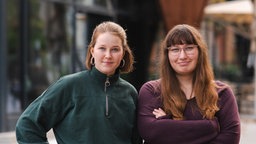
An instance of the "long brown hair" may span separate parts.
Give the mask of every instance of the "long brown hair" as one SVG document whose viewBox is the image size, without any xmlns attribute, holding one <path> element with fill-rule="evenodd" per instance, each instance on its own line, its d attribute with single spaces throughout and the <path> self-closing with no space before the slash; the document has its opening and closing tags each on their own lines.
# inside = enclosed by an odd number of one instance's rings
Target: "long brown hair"
<svg viewBox="0 0 256 144">
<path fill-rule="evenodd" d="M 198 60 L 196 67 L 194 71 L 193 82 L 193 88 L 196 99 L 197 104 L 202 113 L 204 117 L 211 120 L 219 109 L 217 105 L 218 99 L 217 86 L 214 82 L 214 76 L 212 68 L 210 63 L 208 59 L 208 48 L 201 35 L 197 29 L 189 25 L 181 24 L 182 25 L 177 25 L 170 30 L 167 34 L 162 44 L 161 65 L 160 71 L 161 85 L 161 96 L 163 103 L 164 110 L 168 113 L 172 115 L 174 119 L 180 120 L 184 119 L 183 114 L 186 104 L 187 100 L 184 93 L 180 87 L 180 85 L 175 73 L 174 69 L 172 67 L 169 62 L 168 53 L 167 47 L 177 44 L 193 44 L 198 45 L 198 49 L 199 53 Z"/>
<path fill-rule="evenodd" d="M 91 69 L 92 67 L 91 61 L 92 55 L 90 52 L 90 51 L 95 45 L 97 39 L 100 34 L 108 32 L 117 36 L 121 39 L 122 43 L 122 47 L 124 51 L 124 55 L 123 60 L 124 60 L 124 64 L 125 65 L 119 67 L 119 71 L 122 73 L 127 73 L 132 71 L 133 69 L 134 57 L 132 52 L 128 44 L 127 43 L 127 36 L 125 31 L 119 24 L 109 21 L 105 21 L 96 26 L 96 27 L 93 32 L 91 39 L 91 41 L 88 46 L 85 65 L 87 69 Z M 122 65 L 122 61 L 121 64 Z"/>
</svg>

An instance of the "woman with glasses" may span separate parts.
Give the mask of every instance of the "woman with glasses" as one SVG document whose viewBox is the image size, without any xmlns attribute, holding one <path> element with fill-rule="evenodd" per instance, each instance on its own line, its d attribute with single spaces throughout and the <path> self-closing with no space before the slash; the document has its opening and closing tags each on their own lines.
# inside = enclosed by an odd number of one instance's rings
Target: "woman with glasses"
<svg viewBox="0 0 256 144">
<path fill-rule="evenodd" d="M 235 97 L 230 87 L 226 84 L 220 81 L 216 81 L 214 78 L 214 74 L 208 58 L 207 46 L 198 30 L 194 27 L 184 24 L 176 26 L 168 32 L 163 42 L 162 47 L 160 70 L 160 78 L 157 80 L 153 80 L 146 83 L 142 86 L 139 93 L 138 110 L 138 124 L 139 132 L 143 139 L 145 144 L 208 144 L 212 143 L 217 144 L 238 144 L 240 139 L 240 121 L 238 109 Z"/>
</svg>

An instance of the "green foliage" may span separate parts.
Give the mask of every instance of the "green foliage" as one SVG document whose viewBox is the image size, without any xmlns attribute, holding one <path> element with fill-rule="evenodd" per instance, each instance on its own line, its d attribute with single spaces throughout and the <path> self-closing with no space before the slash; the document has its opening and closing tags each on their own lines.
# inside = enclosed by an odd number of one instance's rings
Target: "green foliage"
<svg viewBox="0 0 256 144">
<path fill-rule="evenodd" d="M 44 28 L 45 26 L 43 21 L 40 19 L 39 15 L 40 5 L 40 1 L 30 0 L 30 39 L 31 37 L 30 45 L 33 47 L 34 42 L 38 40 L 41 42 L 42 46 L 42 48 L 45 48 L 46 39 L 44 33 L 43 34 Z"/>
<path fill-rule="evenodd" d="M 12 55 L 14 55 L 18 53 L 18 51 L 20 43 L 20 31 L 21 27 L 20 20 L 20 1 L 18 0 L 9 0 L 11 1 L 7 1 L 7 37 L 8 53 Z M 40 1 L 30 0 L 29 3 L 29 20 L 28 24 L 29 30 L 29 36 L 30 40 L 29 43 L 32 48 L 35 40 L 40 40 L 44 48 L 45 43 L 45 39 L 43 33 L 44 23 L 40 19 L 39 17 Z"/>
<path fill-rule="evenodd" d="M 218 77 L 216 78 L 220 78 L 235 82 L 236 81 L 240 81 L 242 76 L 242 74 L 241 70 L 238 65 L 232 64 L 225 64 L 221 65 L 218 67 L 213 68 L 215 69 L 215 75 Z"/>
<path fill-rule="evenodd" d="M 6 11 L 7 17 L 6 15 L 7 21 L 7 38 L 8 52 L 11 54 L 15 54 L 19 43 L 19 14 L 18 16 L 19 11 L 18 0 L 9 0 L 11 1 L 6 1 L 7 5 L 7 13 Z"/>
</svg>

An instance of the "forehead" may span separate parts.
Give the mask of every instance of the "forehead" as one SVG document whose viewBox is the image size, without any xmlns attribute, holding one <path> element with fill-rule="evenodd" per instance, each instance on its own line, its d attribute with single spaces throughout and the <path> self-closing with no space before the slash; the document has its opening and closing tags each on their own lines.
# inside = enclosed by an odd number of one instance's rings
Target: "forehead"
<svg viewBox="0 0 256 144">
<path fill-rule="evenodd" d="M 191 32 L 187 29 L 180 29 L 176 30 L 171 33 L 170 34 L 168 37 L 166 42 L 167 46 L 176 45 L 190 44 L 194 44 L 196 43 L 194 38 Z"/>
<path fill-rule="evenodd" d="M 195 45 L 191 44 L 175 44 L 171 46 L 174 48 L 175 47 L 193 47 Z"/>
<path fill-rule="evenodd" d="M 122 43 L 121 38 L 114 34 L 107 32 L 99 34 L 96 40 L 96 44 L 108 44 L 117 45 L 121 45 Z"/>
</svg>

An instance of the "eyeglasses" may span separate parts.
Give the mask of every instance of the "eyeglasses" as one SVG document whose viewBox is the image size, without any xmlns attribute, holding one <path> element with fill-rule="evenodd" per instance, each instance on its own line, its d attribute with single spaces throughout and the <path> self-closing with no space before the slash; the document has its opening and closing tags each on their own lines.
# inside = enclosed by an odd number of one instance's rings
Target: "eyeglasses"
<svg viewBox="0 0 256 144">
<path fill-rule="evenodd" d="M 187 55 L 193 55 L 195 51 L 195 48 L 199 46 L 197 45 L 188 45 L 182 48 L 176 47 L 178 46 L 173 46 L 167 47 L 167 49 L 170 53 L 170 54 L 174 56 L 178 56 L 181 52 L 183 50 L 186 54 Z"/>
</svg>

